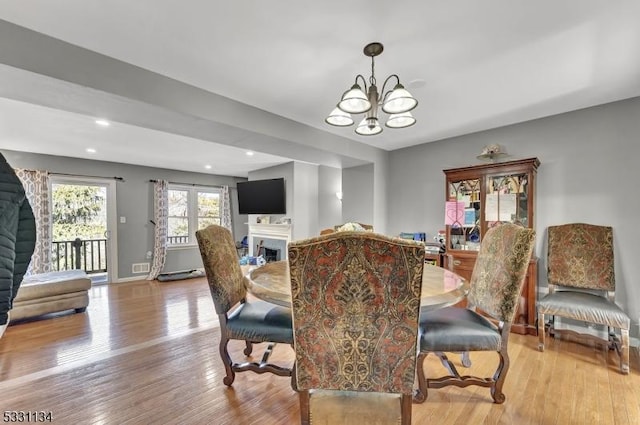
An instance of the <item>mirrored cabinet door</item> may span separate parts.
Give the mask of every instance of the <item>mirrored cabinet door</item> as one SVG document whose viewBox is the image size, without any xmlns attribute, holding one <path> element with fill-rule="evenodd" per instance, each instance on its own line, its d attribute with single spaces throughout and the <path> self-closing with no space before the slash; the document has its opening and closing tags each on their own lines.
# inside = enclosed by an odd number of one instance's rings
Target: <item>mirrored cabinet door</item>
<svg viewBox="0 0 640 425">
<path fill-rule="evenodd" d="M 503 222 L 508 222 L 520 224 L 526 227 L 530 227 L 529 220 L 528 174 L 523 173 L 508 175 L 488 176 L 488 184 L 485 202 L 484 214 L 489 227 L 496 223 Z"/>
<path fill-rule="evenodd" d="M 481 237 L 480 219 L 481 215 L 481 179 L 471 179 L 452 181 L 448 182 L 449 201 L 454 201 L 456 210 L 452 215 L 450 228 L 448 244 L 448 248 L 460 250 L 477 250 Z"/>
</svg>

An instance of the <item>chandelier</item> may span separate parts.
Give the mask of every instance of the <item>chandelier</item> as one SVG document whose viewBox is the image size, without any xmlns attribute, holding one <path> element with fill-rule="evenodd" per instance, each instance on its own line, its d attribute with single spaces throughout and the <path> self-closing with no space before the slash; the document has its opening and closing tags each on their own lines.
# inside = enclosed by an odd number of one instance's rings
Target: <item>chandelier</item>
<svg viewBox="0 0 640 425">
<path fill-rule="evenodd" d="M 355 129 L 356 133 L 364 136 L 375 135 L 382 132 L 378 117 L 378 108 L 381 107 L 382 111 L 389 114 L 385 126 L 389 128 L 404 128 L 413 125 L 416 121 L 410 111 L 416 107 L 418 102 L 404 87 L 400 82 L 398 75 L 392 74 L 384 81 L 380 96 L 376 83 L 374 58 L 382 53 L 384 46 L 376 41 L 365 46 L 363 50 L 365 56 L 371 57 L 371 74 L 368 87 L 364 77 L 360 73 L 356 76 L 354 85 L 343 94 L 340 101 L 325 120 L 327 124 L 343 127 L 352 125 L 354 121 L 350 114 L 356 114 L 367 113 L 364 118 Z M 396 79 L 396 84 L 392 90 L 384 91 L 387 84 L 391 79 Z M 359 80 L 361 80 L 364 89 L 358 84 Z"/>
</svg>

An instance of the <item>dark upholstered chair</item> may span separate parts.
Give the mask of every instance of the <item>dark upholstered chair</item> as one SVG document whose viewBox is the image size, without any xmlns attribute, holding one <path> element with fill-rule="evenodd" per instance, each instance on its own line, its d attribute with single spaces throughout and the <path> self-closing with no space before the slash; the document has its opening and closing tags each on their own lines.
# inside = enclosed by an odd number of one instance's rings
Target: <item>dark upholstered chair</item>
<svg viewBox="0 0 640 425">
<path fill-rule="evenodd" d="M 508 344 L 509 334 L 535 241 L 535 231 L 510 223 L 505 223 L 492 228 L 486 234 L 481 244 L 471 277 L 467 308 L 450 307 L 426 312 L 420 317 L 420 352 L 418 358 L 418 389 L 413 400 L 423 402 L 427 397 L 427 388 L 439 388 L 449 385 L 464 387 L 471 385 L 489 387 L 494 403 L 503 403 L 505 399 L 502 389 L 509 367 Z M 496 351 L 499 356 L 499 364 L 492 377 L 461 376 L 443 352 L 471 352 L 473 351 Z M 423 364 L 427 355 L 432 352 L 437 353 L 450 374 L 439 378 L 426 379 Z M 480 309 L 482 314 L 475 310 Z"/>
<path fill-rule="evenodd" d="M 398 424 L 409 425 L 411 421 L 411 399 L 415 374 L 418 326 L 424 257 L 424 246 L 416 242 L 391 238 L 370 232 L 339 232 L 306 240 L 293 242 L 289 246 L 289 260 L 291 284 L 297 383 L 300 400 L 302 424 Z"/>
<path fill-rule="evenodd" d="M 545 327 L 551 335 L 567 333 L 600 343 L 607 344 L 610 349 L 616 349 L 620 357 L 620 369 L 623 374 L 629 374 L 629 337 L 630 319 L 620 307 L 615 304 L 615 287 L 613 233 L 611 227 L 577 223 L 548 227 L 548 247 L 547 262 L 549 293 L 537 302 L 539 347 L 540 351 L 544 351 L 545 337 Z M 554 328 L 555 315 L 586 322 L 607 326 L 607 338 L 603 339 L 584 333 Z M 545 323 L 545 315 L 551 316 L 550 322 Z M 621 338 L 613 331 L 620 328 Z"/>
<path fill-rule="evenodd" d="M 292 369 L 268 363 L 268 358 L 273 347 L 271 343 L 266 350 L 260 363 L 248 362 L 240 364 L 233 362 L 228 352 L 227 345 L 230 340 L 240 340 L 246 343 L 245 355 L 249 356 L 252 351 L 252 344 L 263 342 L 292 344 L 293 340 L 291 314 L 291 310 L 260 300 L 247 300 L 246 282 L 240 268 L 235 245 L 231 233 L 226 228 L 212 225 L 204 229 L 197 231 L 196 235 L 214 305 L 220 321 L 220 338 L 219 351 L 226 370 L 226 376 L 223 380 L 225 385 L 231 386 L 235 378 L 235 372 L 250 371 L 260 373 L 269 372 L 282 376 L 292 376 Z"/>
</svg>

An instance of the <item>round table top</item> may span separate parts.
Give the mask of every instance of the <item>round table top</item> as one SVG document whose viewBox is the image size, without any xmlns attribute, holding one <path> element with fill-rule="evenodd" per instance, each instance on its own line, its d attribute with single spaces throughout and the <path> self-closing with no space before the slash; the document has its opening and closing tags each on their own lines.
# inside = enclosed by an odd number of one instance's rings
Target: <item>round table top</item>
<svg viewBox="0 0 640 425">
<path fill-rule="evenodd" d="M 468 283 L 465 279 L 450 271 L 436 266 L 424 264 L 421 303 L 421 308 L 437 309 L 452 305 L 462 300 L 467 295 L 469 287 Z M 291 301 L 289 269 L 287 260 L 267 263 L 263 266 L 249 270 L 247 274 L 249 292 L 258 298 L 286 307 L 291 307 Z"/>
</svg>

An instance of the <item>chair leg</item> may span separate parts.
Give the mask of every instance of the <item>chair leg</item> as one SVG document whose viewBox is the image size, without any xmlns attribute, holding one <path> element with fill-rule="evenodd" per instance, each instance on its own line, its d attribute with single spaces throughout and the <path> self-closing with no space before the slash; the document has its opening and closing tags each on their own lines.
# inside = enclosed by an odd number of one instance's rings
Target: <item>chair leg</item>
<svg viewBox="0 0 640 425">
<path fill-rule="evenodd" d="M 471 363 L 469 352 L 467 351 L 461 353 L 461 362 L 464 367 L 469 368 L 472 366 L 472 361 Z"/>
<path fill-rule="evenodd" d="M 498 353 L 500 358 L 500 361 L 497 369 L 494 375 L 493 379 L 495 383 L 491 388 L 491 394 L 493 399 L 496 404 L 500 404 L 504 403 L 506 398 L 502 390 L 510 365 L 510 362 L 508 354 L 507 345 L 503 343 L 501 349 Z"/>
<path fill-rule="evenodd" d="M 401 399 L 401 425 L 411 425 L 412 411 L 412 397 L 406 394 L 402 394 Z"/>
<path fill-rule="evenodd" d="M 538 350 L 542 352 L 543 350 L 544 352 L 545 340 L 545 314 L 543 313 L 538 313 L 538 326 L 537 324 L 538 330 Z"/>
<path fill-rule="evenodd" d="M 223 383 L 227 386 L 231 386 L 235 379 L 235 373 L 233 369 L 233 362 L 228 352 L 227 346 L 229 340 L 224 329 L 221 328 L 221 335 L 219 347 L 219 352 L 225 368 L 226 375 L 223 379 Z"/>
<path fill-rule="evenodd" d="M 424 361 L 428 354 L 428 352 L 420 352 L 417 357 L 416 364 L 416 368 L 418 384 L 418 388 L 414 392 L 413 401 L 416 403 L 423 403 L 427 398 L 428 394 L 427 385 L 427 381 L 424 372 Z"/>
<path fill-rule="evenodd" d="M 310 401 L 309 399 L 310 395 L 308 390 L 304 390 L 299 392 L 300 411 L 301 419 L 301 425 L 310 425 Z"/>
<path fill-rule="evenodd" d="M 297 392 L 298 390 L 297 385 L 296 366 L 296 362 L 294 361 L 291 372 L 291 386 L 293 390 Z"/>
<path fill-rule="evenodd" d="M 245 340 L 246 347 L 243 351 L 243 352 L 245 355 L 246 356 L 250 356 L 252 352 L 253 348 L 253 344 L 252 342 L 247 340 L 246 342 Z"/>
<path fill-rule="evenodd" d="M 622 343 L 620 354 L 620 361 L 621 373 L 625 374 L 629 374 L 630 369 L 629 368 L 629 329 L 621 329 L 621 345 Z"/>
</svg>

